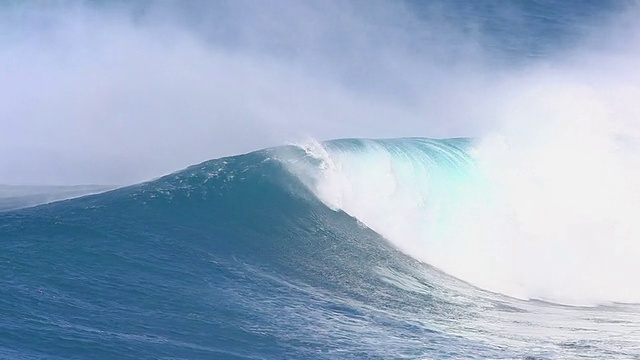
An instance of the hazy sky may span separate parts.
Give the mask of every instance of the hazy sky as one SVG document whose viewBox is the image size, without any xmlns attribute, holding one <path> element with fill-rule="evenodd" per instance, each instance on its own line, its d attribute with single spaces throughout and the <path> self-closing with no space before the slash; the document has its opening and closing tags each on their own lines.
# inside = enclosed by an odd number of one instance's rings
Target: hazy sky
<svg viewBox="0 0 640 360">
<path fill-rule="evenodd" d="M 0 184 L 125 184 L 149 179 L 204 160 L 312 138 L 425 136 L 429 137 L 482 136 L 503 127 L 507 120 L 560 99 L 564 102 L 549 117 L 570 115 L 566 110 L 603 101 L 614 120 L 606 123 L 624 136 L 634 137 L 638 117 L 634 105 L 638 95 L 636 5 L 634 1 L 616 2 L 619 6 L 611 9 L 610 2 L 568 2 L 532 1 L 525 7 L 508 6 L 511 2 L 495 0 L 482 8 L 458 2 L 342 1 L 267 1 L 13 2 L 0 4 Z M 523 120 L 510 122 L 508 127 L 534 130 L 539 119 L 524 115 Z"/>
</svg>

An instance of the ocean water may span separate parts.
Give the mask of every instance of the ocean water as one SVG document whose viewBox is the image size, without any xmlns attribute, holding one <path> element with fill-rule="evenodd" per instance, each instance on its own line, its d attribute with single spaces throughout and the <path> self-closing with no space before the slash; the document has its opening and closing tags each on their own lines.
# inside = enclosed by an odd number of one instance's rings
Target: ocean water
<svg viewBox="0 0 640 360">
<path fill-rule="evenodd" d="M 355 1 L 349 2 L 273 2 L 268 6 L 249 1 L 135 2 L 9 2 L 0 5 L 0 64 L 14 70 L 1 72 L 15 87 L 0 86 L 4 97 L 25 93 L 26 110 L 16 101 L 0 108 L 0 182 L 45 183 L 69 173 L 72 179 L 122 179 L 108 172 L 139 174 L 177 164 L 188 148 L 214 148 L 255 150 L 199 163 L 154 179 L 116 188 L 96 186 L 0 186 L 0 359 L 640 359 L 640 224 L 640 180 L 637 77 L 622 38 L 635 45 L 634 33 L 611 30 L 616 25 L 635 24 L 635 1 Z M 175 31 L 178 35 L 162 46 L 187 52 L 184 58 L 144 42 Z M 286 142 L 296 126 L 319 137 L 339 140 Z M 196 126 L 173 105 L 175 100 L 212 128 Z M 265 128 L 284 134 L 273 147 L 264 146 Z M 211 61 L 192 46 L 199 41 L 214 49 Z M 30 177 L 12 176 L 29 163 L 38 164 Z M 453 137 L 429 138 L 451 122 Z M 128 126 L 127 121 L 149 114 L 160 117 Z M 419 89 L 428 92 L 425 108 L 417 106 Z M 430 98 L 441 89 L 455 92 L 455 97 Z M 456 123 L 457 110 L 467 107 L 469 118 Z M 121 24 L 129 22 L 152 31 L 139 33 Z M 413 22 L 396 23 L 395 15 L 408 13 Z M 332 106 L 348 116 L 331 120 Z M 399 117 L 417 109 L 424 112 L 408 120 Z M 381 118 L 352 120 L 382 110 Z M 182 47 L 182 32 L 197 34 Z M 481 122 L 494 107 L 496 122 Z M 32 120 L 41 107 L 46 116 L 42 122 Z M 213 77 L 200 72 L 219 65 Z M 65 145 L 52 150 L 59 136 Z M 488 73 L 491 82 L 475 82 Z M 77 116 L 88 122 L 64 122 Z M 451 73 L 432 71 L 444 65 Z M 125 154 L 112 159 L 105 153 Z"/>
<path fill-rule="evenodd" d="M 101 186 L 97 185 L 75 186 L 16 186 L 0 185 L 0 211 L 4 211 L 14 209 L 47 203 L 59 200 L 67 199 L 93 193 L 97 193 L 105 191 L 115 187 L 116 186 Z"/>
<path fill-rule="evenodd" d="M 474 170 L 469 154 L 470 139 L 434 140 L 416 138 L 380 141 L 348 140 L 275 148 L 206 162 L 153 181 L 82 198 L 0 213 L 1 286 L 0 357 L 19 359 L 125 358 L 138 359 L 360 359 L 364 358 L 455 359 L 631 359 L 640 356 L 640 308 L 632 304 L 610 303 L 591 306 L 569 306 L 542 300 L 519 299 L 480 289 L 408 255 L 355 218 L 322 202 L 318 185 L 325 179 L 326 160 L 347 155 L 364 160 L 384 148 L 394 158 L 436 172 L 440 178 L 472 179 Z M 425 181 L 430 193 L 446 195 L 453 181 L 441 186 Z M 370 201 L 368 207 L 384 207 L 384 202 Z M 384 187 L 377 186 L 382 200 Z"/>
</svg>

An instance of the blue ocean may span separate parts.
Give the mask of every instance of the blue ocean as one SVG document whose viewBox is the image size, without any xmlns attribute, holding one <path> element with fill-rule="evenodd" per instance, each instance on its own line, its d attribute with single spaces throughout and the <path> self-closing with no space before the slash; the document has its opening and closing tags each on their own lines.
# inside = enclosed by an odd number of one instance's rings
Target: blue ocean
<svg viewBox="0 0 640 360">
<path fill-rule="evenodd" d="M 215 120 L 211 136 L 234 153 L 184 167 L 177 166 L 162 176 L 116 185 L 121 180 L 94 171 L 95 179 L 76 175 L 66 183 L 96 180 L 105 186 L 0 186 L 0 359 L 640 359 L 639 225 L 638 166 L 632 126 L 611 121 L 618 114 L 636 114 L 619 99 L 636 100 L 633 88 L 601 83 L 620 92 L 593 92 L 576 75 L 570 83 L 555 81 L 504 101 L 523 111 L 504 111 L 511 122 L 500 132 L 477 132 L 477 123 L 450 120 L 459 113 L 438 113 L 450 130 L 428 123 L 425 132 L 396 137 L 403 120 L 393 117 L 384 125 L 368 123 L 333 140 L 277 141 L 270 147 L 258 136 L 239 136 L 246 144 L 233 149 L 233 134 Z M 207 43 L 243 53 L 249 48 L 276 62 L 296 56 L 302 73 L 310 63 L 322 74 L 345 79 L 347 90 L 335 96 L 355 101 L 348 90 L 369 96 L 399 96 L 402 107 L 415 100 L 415 93 L 400 85 L 424 80 L 422 73 L 395 81 L 379 80 L 402 72 L 371 75 L 385 64 L 386 50 L 371 62 L 347 51 L 337 37 L 328 50 L 302 54 L 302 45 L 286 39 L 255 48 L 228 20 L 236 11 L 247 12 L 258 3 L 218 1 L 212 11 L 208 2 L 164 2 L 167 10 L 145 15 L 153 2 L 1 3 L 2 19 L 25 28 L 5 32 L 1 45 L 28 38 L 26 22 L 48 32 L 51 17 L 76 16 L 80 8 L 91 8 L 89 20 L 74 30 L 80 32 L 132 5 L 134 22 L 163 23 L 169 15 L 179 26 L 208 35 Z M 631 2 L 593 1 L 455 1 L 449 2 L 394 2 L 421 22 L 432 23 L 435 11 L 458 24 L 455 31 L 443 26 L 438 31 L 477 35 L 479 43 L 493 55 L 483 60 L 486 67 L 527 73 L 512 83 L 536 83 L 563 51 L 579 45 L 587 35 L 636 4 Z M 169 155 L 200 140 L 177 142 L 183 134 L 178 126 L 162 133 L 176 137 L 159 140 L 151 127 L 141 127 L 154 141 L 135 136 L 124 151 L 107 136 L 79 143 L 87 152 L 105 142 L 132 157 L 153 142 L 168 144 L 169 150 L 141 159 L 154 164 L 179 164 Z M 83 162 L 64 168 L 59 159 L 78 155 L 76 149 L 50 154 L 26 184 L 45 184 L 70 168 L 83 169 Z M 452 66 L 465 74 L 478 73 L 458 60 L 464 49 L 436 53 L 428 66 Z M 224 110 L 237 132 L 260 132 L 236 112 Z M 329 69 L 320 63 L 336 50 L 363 66 L 350 69 L 351 59 Z M 19 183 L 17 175 L 18 163 L 1 161 L 0 181 Z M 72 102 L 82 119 L 119 102 L 113 98 L 83 112 L 86 103 Z M 246 93 L 223 89 L 218 96 L 252 98 L 241 107 L 263 106 Z M 613 51 L 617 45 L 594 36 L 594 49 Z M 7 159 L 24 153 L 11 150 L 9 135 L 0 147 Z M 354 2 L 353 7 L 385 9 L 387 2 Z M 419 54 L 435 53 L 416 42 L 401 43 Z M 0 111 L 3 131 L 20 121 Z M 254 85 L 268 89 L 270 80 L 249 72 Z M 94 82 L 79 93 L 106 96 Z M 201 30 L 208 19 L 215 23 L 230 32 Z M 134 168 L 125 156 L 105 166 Z M 327 120 L 320 125 L 334 130 L 349 124 Z M 296 3 L 274 2 L 275 14 Z M 47 112 L 62 128 L 66 119 Z M 466 76 L 460 83 L 472 88 L 475 80 Z M 97 168 L 98 152 L 85 163 Z M 411 27 L 386 19 L 385 26 Z M 109 81 L 83 73 L 106 87 Z M 430 137 L 428 129 L 450 135 Z M 145 107 L 167 105 L 147 100 Z M 294 104 L 275 113 L 287 115 Z M 50 127 L 46 136 L 56 138 L 56 130 Z M 463 101 L 449 108 L 473 106 Z M 483 100 L 474 110 L 492 105 Z M 633 85 L 634 74 L 622 77 Z M 12 139 L 23 130 L 16 124 Z M 270 35 L 286 31 L 275 26 Z M 449 80 L 432 78 L 440 86 Z M 362 109 L 378 106 L 366 101 Z M 323 7 L 316 1 L 308 9 Z"/>
</svg>

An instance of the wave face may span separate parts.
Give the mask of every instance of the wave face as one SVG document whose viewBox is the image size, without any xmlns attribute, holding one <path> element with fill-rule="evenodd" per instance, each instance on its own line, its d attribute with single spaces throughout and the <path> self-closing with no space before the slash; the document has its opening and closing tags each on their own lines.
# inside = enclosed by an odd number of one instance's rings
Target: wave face
<svg viewBox="0 0 640 360">
<path fill-rule="evenodd" d="M 0 213 L 0 358 L 188 359 L 380 359 L 395 358 L 480 359 L 629 358 L 639 356 L 638 339 L 640 317 L 637 306 L 618 304 L 585 308 L 563 306 L 546 302 L 520 300 L 471 286 L 458 270 L 474 266 L 477 273 L 485 272 L 487 250 L 470 238 L 461 243 L 446 242 L 451 230 L 471 225 L 459 222 L 461 210 L 485 200 L 483 176 L 470 152 L 472 140 L 399 139 L 395 140 L 346 140 L 269 149 L 234 157 L 210 161 L 147 183 L 47 205 Z M 417 256 L 413 251 L 422 251 L 430 256 Z"/>
</svg>

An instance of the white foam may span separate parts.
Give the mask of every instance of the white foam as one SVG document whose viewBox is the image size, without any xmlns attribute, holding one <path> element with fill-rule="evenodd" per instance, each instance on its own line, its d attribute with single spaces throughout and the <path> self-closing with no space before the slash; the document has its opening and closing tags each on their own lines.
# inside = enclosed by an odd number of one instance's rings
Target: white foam
<svg viewBox="0 0 640 360">
<path fill-rule="evenodd" d="M 570 137 L 558 128 L 547 142 L 536 139 L 516 145 L 507 142 L 506 137 L 487 137 L 472 152 L 481 167 L 451 170 L 417 153 L 409 144 L 404 152 L 390 151 L 378 142 L 364 141 L 364 148 L 349 150 L 314 145 L 306 147 L 307 152 L 325 163 L 307 185 L 331 208 L 343 210 L 382 235 L 407 254 L 435 266 L 452 275 L 482 288 L 520 298 L 538 298 L 564 303 L 581 305 L 614 301 L 625 302 L 640 302 L 640 287 L 631 276 L 640 273 L 638 234 L 640 229 L 635 217 L 640 213 L 640 202 L 635 192 L 637 175 L 615 143 L 592 138 L 591 130 L 577 131 Z"/>
</svg>

